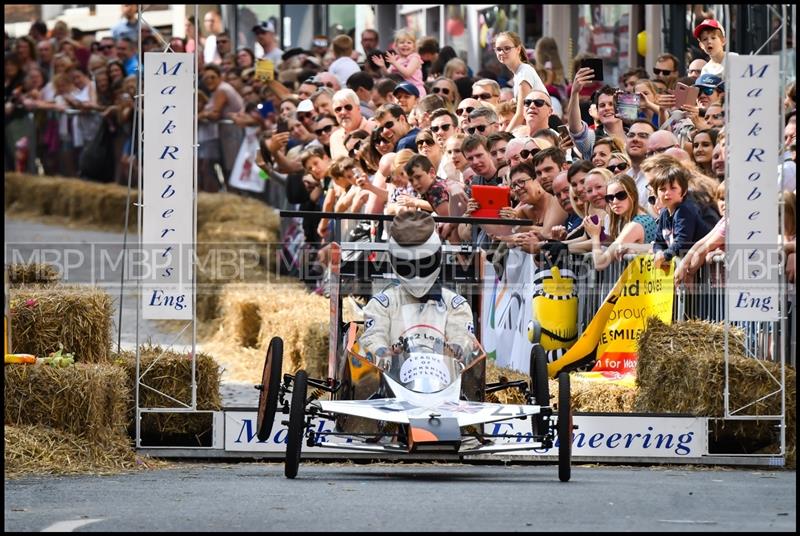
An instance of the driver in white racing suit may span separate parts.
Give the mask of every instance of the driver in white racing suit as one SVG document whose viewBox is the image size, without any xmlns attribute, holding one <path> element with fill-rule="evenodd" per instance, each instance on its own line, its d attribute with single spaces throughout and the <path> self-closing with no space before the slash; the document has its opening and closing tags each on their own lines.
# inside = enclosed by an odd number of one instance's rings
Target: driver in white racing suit
<svg viewBox="0 0 800 536">
<path fill-rule="evenodd" d="M 399 280 L 371 299 L 364 308 L 365 330 L 359 341 L 359 345 L 369 359 L 385 368 L 392 356 L 406 349 L 420 346 L 450 354 L 459 359 L 465 358 L 473 346 L 474 332 L 472 310 L 466 298 L 442 286 L 438 281 L 442 260 L 441 242 L 433 218 L 427 212 L 403 212 L 395 217 L 390 228 L 388 250 L 393 271 Z"/>
</svg>

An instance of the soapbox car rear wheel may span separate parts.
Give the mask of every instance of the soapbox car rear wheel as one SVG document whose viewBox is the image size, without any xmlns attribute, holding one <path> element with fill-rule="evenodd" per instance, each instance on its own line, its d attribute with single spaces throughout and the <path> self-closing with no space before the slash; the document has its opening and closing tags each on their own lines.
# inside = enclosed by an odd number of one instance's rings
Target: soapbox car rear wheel
<svg viewBox="0 0 800 536">
<path fill-rule="evenodd" d="M 531 350 L 530 361 L 530 373 L 532 384 L 532 390 L 535 399 L 535 403 L 540 406 L 550 406 L 549 386 L 546 355 L 544 349 L 538 344 L 534 344 Z M 548 428 L 543 413 L 532 416 L 532 432 L 534 436 L 543 436 L 547 434 Z"/>
<path fill-rule="evenodd" d="M 277 409 L 282 369 L 283 340 L 279 337 L 273 337 L 268 346 L 263 369 L 259 397 L 257 417 L 257 436 L 260 441 L 267 441 L 271 433 Z"/>
<path fill-rule="evenodd" d="M 290 405 L 290 416 L 288 430 L 286 455 L 285 460 L 285 476 L 291 479 L 295 478 L 298 472 L 301 454 L 302 446 L 306 428 L 305 419 L 305 410 L 307 391 L 308 376 L 305 370 L 299 370 L 295 375 L 292 387 L 292 393 Z"/>
<path fill-rule="evenodd" d="M 563 372 L 558 375 L 559 392 L 557 433 L 559 442 L 558 455 L 558 468 L 559 480 L 563 482 L 569 481 L 571 476 L 571 458 L 572 436 L 573 425 L 570 398 L 570 379 L 568 373 Z"/>
</svg>

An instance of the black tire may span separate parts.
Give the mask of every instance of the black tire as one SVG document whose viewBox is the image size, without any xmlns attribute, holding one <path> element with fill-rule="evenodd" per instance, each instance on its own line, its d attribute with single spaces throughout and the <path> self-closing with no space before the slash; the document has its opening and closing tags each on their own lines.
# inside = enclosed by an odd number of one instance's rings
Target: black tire
<svg viewBox="0 0 800 536">
<path fill-rule="evenodd" d="M 550 401 L 547 365 L 547 360 L 545 352 L 541 345 L 535 343 L 531 349 L 530 360 L 530 373 L 532 385 L 530 390 L 534 393 L 535 404 L 542 406 L 550 406 Z M 543 436 L 547 434 L 548 430 L 547 422 L 543 414 L 540 413 L 532 417 L 532 432 L 534 436 Z"/>
<path fill-rule="evenodd" d="M 570 398 L 570 379 L 568 373 L 563 372 L 558 375 L 559 390 L 558 415 L 557 431 L 559 443 L 558 456 L 558 468 L 559 480 L 563 482 L 569 481 L 571 476 L 571 458 L 572 436 L 573 425 Z"/>
<path fill-rule="evenodd" d="M 295 375 L 292 388 L 292 393 L 290 405 L 290 416 L 288 430 L 286 455 L 285 460 L 285 476 L 291 479 L 295 478 L 298 472 L 302 447 L 306 429 L 305 416 L 305 406 L 306 402 L 308 377 L 306 371 L 300 370 Z"/>
<path fill-rule="evenodd" d="M 279 337 L 273 337 L 269 344 L 262 373 L 262 380 L 259 398 L 257 418 L 257 436 L 260 441 L 265 441 L 269 439 L 273 425 L 277 408 L 282 372 L 283 340 Z"/>
</svg>

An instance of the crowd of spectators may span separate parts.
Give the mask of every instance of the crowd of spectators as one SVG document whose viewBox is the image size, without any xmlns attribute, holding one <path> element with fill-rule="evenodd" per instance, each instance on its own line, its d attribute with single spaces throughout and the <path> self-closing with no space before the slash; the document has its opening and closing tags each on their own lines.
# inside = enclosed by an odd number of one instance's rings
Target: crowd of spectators
<svg viewBox="0 0 800 536">
<path fill-rule="evenodd" d="M 164 40 L 143 27 L 141 50 L 197 51 L 200 77 L 198 179 L 202 191 L 235 190 L 228 180 L 246 128 L 256 129 L 259 146 L 257 164 L 269 175 L 285 182 L 287 203 L 304 210 L 391 214 L 414 209 L 467 218 L 482 208 L 471 192 L 475 185 L 507 186 L 511 196 L 498 217 L 533 221 L 531 226 L 439 224 L 439 234 L 448 242 L 476 241 L 492 253 L 516 247 L 535 255 L 556 241 L 572 252 L 591 253 L 599 271 L 629 252 L 651 251 L 659 265 L 690 254 L 674 276 L 683 283 L 724 244 L 725 139 L 724 29 L 716 20 L 704 20 L 694 32 L 705 55 L 687 58 L 688 71 L 681 72 L 679 59 L 669 53 L 659 56 L 651 74 L 640 68 L 624 73 L 616 85 L 597 81 L 584 53 L 574 59 L 574 77 L 569 80 L 554 39 L 542 37 L 530 56 L 515 32 L 499 32 L 492 42 L 501 70 L 475 72 L 449 47 L 440 47 L 435 39 L 398 30 L 389 50 L 378 50 L 378 33 L 367 29 L 359 36 L 363 54 L 356 52 L 352 35 L 316 36 L 308 49 L 280 50 L 271 20 L 252 28 L 257 47 L 235 49 L 216 11 L 206 13 L 199 42 L 194 43 L 195 20 L 186 20 L 187 38 Z M 30 35 L 6 41 L 6 169 L 37 170 L 50 175 L 79 175 L 89 145 L 103 129 L 115 171 L 90 179 L 126 183 L 134 141 L 132 123 L 139 64 L 135 7 L 123 6 L 123 18 L 109 37 L 73 36 L 60 21 L 50 32 L 42 23 L 33 24 Z M 796 115 L 795 82 L 786 87 L 782 195 L 788 214 L 795 204 Z M 331 220 L 306 216 L 302 223 L 302 251 L 317 253 L 324 264 L 333 229 Z M 620 92 L 636 93 L 640 104 L 635 119 L 619 114 Z M 794 225 L 786 224 L 787 274 L 794 281 Z M 697 100 L 677 106 L 675 89 L 678 83 L 699 88 Z M 371 225 L 357 222 L 344 228 L 350 239 L 370 239 Z M 274 80 L 257 77 L 256 63 L 266 57 L 275 65 Z"/>
</svg>

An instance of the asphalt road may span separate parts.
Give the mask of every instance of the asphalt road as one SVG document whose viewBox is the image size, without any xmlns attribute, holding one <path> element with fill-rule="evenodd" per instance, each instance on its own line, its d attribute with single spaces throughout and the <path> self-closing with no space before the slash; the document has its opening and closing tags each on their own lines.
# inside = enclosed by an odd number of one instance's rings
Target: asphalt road
<svg viewBox="0 0 800 536">
<path fill-rule="evenodd" d="M 155 531 L 267 531 L 271 532 L 320 531 L 476 531 L 492 533 L 507 531 L 652 531 L 755 532 L 796 530 L 796 472 L 696 467 L 620 467 L 576 466 L 570 483 L 558 482 L 556 465 L 364 464 L 304 462 L 295 481 L 284 479 L 282 463 L 181 463 L 172 468 L 113 476 L 34 477 L 5 482 L 5 531 L 40 531 L 50 528 L 88 532 Z"/>
</svg>

